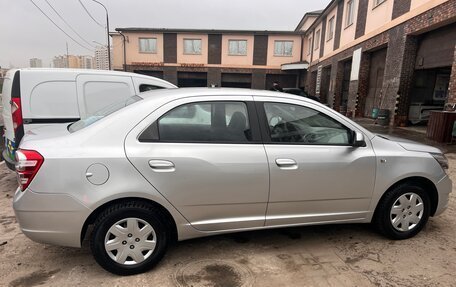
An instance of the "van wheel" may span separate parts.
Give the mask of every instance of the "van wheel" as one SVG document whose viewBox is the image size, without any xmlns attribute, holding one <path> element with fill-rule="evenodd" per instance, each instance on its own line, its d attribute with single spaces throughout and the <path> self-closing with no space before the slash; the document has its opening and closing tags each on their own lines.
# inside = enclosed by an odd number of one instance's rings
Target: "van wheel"
<svg viewBox="0 0 456 287">
<path fill-rule="evenodd" d="M 428 195 L 422 187 L 410 183 L 406 183 L 398 186 L 386 193 L 377 207 L 374 217 L 374 224 L 382 234 L 392 239 L 398 240 L 411 238 L 420 232 L 427 222 L 430 214 L 430 200 Z"/>
<path fill-rule="evenodd" d="M 100 214 L 95 223 L 90 242 L 92 253 L 95 259 L 105 270 L 118 275 L 131 275 L 141 273 L 150 269 L 161 260 L 165 253 L 167 248 L 170 236 L 169 231 L 167 230 L 164 218 L 154 207 L 146 203 L 135 201 L 115 204 Z"/>
</svg>

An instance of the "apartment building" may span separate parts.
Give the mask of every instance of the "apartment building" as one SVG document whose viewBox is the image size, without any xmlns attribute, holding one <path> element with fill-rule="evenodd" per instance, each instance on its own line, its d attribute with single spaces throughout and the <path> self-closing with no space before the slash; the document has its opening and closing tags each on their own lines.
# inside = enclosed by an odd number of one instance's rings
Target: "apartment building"
<svg viewBox="0 0 456 287">
<path fill-rule="evenodd" d="M 441 109 L 447 103 L 456 104 L 456 0 L 334 0 L 318 15 L 305 15 L 295 30 L 304 32 L 302 59 L 310 64 L 303 74 L 302 83 L 310 94 L 318 96 L 336 110 L 367 117 L 371 116 L 373 110 L 378 108 L 390 110 L 392 124 L 401 125 L 411 122 L 419 122 L 428 118 L 430 110 Z"/>
<path fill-rule="evenodd" d="M 40 68 L 44 65 L 42 65 L 42 60 L 38 58 L 33 58 L 29 60 L 30 66 L 30 67 L 35 68 Z"/>
<path fill-rule="evenodd" d="M 108 50 L 106 46 L 98 46 L 95 51 L 94 64 L 94 68 L 100 70 L 109 70 L 109 63 Z"/>
<path fill-rule="evenodd" d="M 174 29 L 117 28 L 119 35 L 113 35 L 113 68 L 117 70 L 125 70 L 149 75 L 165 79 L 181 87 L 202 86 L 243 87 L 247 88 L 264 89 L 271 87 L 274 81 L 279 81 L 283 87 L 297 87 L 300 70 L 289 70 L 288 63 L 299 63 L 302 59 L 301 47 L 303 32 L 299 31 L 242 31 L 220 30 Z"/>
</svg>

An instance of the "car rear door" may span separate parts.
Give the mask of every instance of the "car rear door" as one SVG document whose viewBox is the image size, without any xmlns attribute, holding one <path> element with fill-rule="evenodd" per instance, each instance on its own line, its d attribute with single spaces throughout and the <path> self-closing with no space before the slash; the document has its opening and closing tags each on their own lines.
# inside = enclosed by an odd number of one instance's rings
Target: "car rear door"
<svg viewBox="0 0 456 287">
<path fill-rule="evenodd" d="M 209 231 L 257 227 L 264 226 L 265 215 L 269 189 L 269 175 L 267 159 L 261 139 L 252 96 L 232 97 L 218 96 L 216 97 L 194 97 L 177 100 L 167 104 L 155 111 L 128 134 L 125 144 L 127 157 L 142 175 L 198 230 Z"/>
<path fill-rule="evenodd" d="M 299 224 L 322 222 L 329 222 L 361 220 L 367 215 L 374 186 L 375 174 L 375 155 L 369 140 L 366 147 L 354 147 L 350 145 L 351 131 L 347 122 L 335 116 L 320 106 L 299 100 L 275 99 L 268 97 L 255 97 L 260 115 L 260 122 L 262 126 L 265 139 L 265 148 L 268 156 L 270 171 L 270 196 L 266 220 L 266 225 Z"/>
</svg>

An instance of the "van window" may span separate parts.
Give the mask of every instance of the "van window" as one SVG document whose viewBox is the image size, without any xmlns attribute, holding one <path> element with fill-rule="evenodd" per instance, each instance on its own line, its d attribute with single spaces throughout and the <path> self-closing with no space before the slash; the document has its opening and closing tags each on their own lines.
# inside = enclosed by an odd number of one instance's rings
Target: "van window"
<svg viewBox="0 0 456 287">
<path fill-rule="evenodd" d="M 45 118 L 72 118 L 76 117 L 79 118 L 78 104 L 77 99 L 76 87 L 75 82 L 67 81 L 52 81 L 48 82 L 44 82 L 37 85 L 32 91 L 30 97 L 30 113 L 32 117 Z"/>
<path fill-rule="evenodd" d="M 145 84 L 141 84 L 139 87 L 139 91 L 142 92 L 143 92 L 159 89 L 163 89 L 164 87 L 157 86 L 155 85 Z"/>
<path fill-rule="evenodd" d="M 84 100 L 86 115 L 87 116 L 93 115 L 97 111 L 101 109 L 114 102 L 118 102 L 126 99 L 132 96 L 130 92 L 130 87 L 127 83 L 117 82 L 101 82 L 89 81 L 84 84 Z"/>
</svg>

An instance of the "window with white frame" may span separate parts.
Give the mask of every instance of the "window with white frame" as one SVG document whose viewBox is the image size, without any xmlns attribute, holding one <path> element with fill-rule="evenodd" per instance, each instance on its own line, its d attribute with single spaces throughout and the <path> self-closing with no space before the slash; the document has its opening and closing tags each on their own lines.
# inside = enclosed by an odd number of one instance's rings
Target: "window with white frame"
<svg viewBox="0 0 456 287">
<path fill-rule="evenodd" d="M 281 40 L 277 40 L 279 41 L 275 41 L 274 46 L 274 56 L 292 56 L 293 42 L 294 41 Z"/>
<path fill-rule="evenodd" d="M 312 37 L 309 37 L 308 42 L 308 51 L 307 55 L 310 55 L 311 53 L 313 41 L 312 43 Z"/>
<path fill-rule="evenodd" d="M 332 39 L 334 35 L 334 24 L 335 18 L 334 16 L 330 18 L 328 22 L 328 26 L 327 39 L 328 41 Z"/>
<path fill-rule="evenodd" d="M 157 39 L 155 38 L 139 38 L 139 52 L 142 53 L 157 53 Z"/>
<path fill-rule="evenodd" d="M 345 27 L 347 27 L 353 24 L 354 18 L 354 4 L 355 0 L 349 0 L 347 3 L 346 16 Z"/>
<path fill-rule="evenodd" d="M 247 40 L 229 40 L 228 43 L 228 50 L 229 48 L 228 54 L 231 55 L 247 55 Z"/>
<path fill-rule="evenodd" d="M 315 41 L 314 48 L 315 50 L 319 49 L 320 39 L 320 32 L 321 34 L 320 30 L 317 30 L 315 34 Z"/>
<path fill-rule="evenodd" d="M 202 53 L 202 40 L 200 39 L 184 39 L 184 54 L 197 55 Z"/>
<path fill-rule="evenodd" d="M 374 8 L 386 1 L 387 0 L 373 0 L 373 8 Z"/>
</svg>

